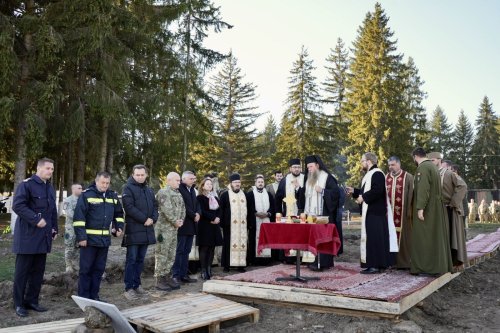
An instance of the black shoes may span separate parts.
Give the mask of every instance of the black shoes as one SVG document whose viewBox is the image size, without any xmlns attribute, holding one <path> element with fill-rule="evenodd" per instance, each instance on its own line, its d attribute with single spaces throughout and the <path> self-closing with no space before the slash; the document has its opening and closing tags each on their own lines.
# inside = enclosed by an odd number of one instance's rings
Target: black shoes
<svg viewBox="0 0 500 333">
<path fill-rule="evenodd" d="M 186 277 L 182 277 L 181 280 L 182 282 L 187 283 L 193 283 L 197 282 L 197 279 L 190 278 L 189 276 L 184 276 Z"/>
<path fill-rule="evenodd" d="M 318 265 L 316 264 L 309 264 L 308 267 L 311 271 L 320 272 L 321 272 L 325 269 L 322 267 L 318 267 Z"/>
<path fill-rule="evenodd" d="M 201 273 L 201 279 L 205 281 L 208 280 L 210 280 L 210 276 L 207 270 L 203 271 Z"/>
<path fill-rule="evenodd" d="M 237 271 L 240 272 L 246 272 L 246 269 L 243 267 L 238 267 Z"/>
<path fill-rule="evenodd" d="M 226 273 L 230 271 L 230 268 L 228 267 L 224 267 L 223 272 L 227 272 Z"/>
<path fill-rule="evenodd" d="M 24 304 L 26 309 L 31 309 L 37 312 L 46 312 L 48 309 L 38 304 L 31 303 L 27 303 L 25 304 Z M 16 307 L 16 311 L 17 313 L 17 309 Z"/>
<path fill-rule="evenodd" d="M 27 317 L 28 315 L 28 314 L 27 310 L 23 307 L 20 306 L 16 306 L 15 310 L 16 314 L 20 317 Z"/>
<path fill-rule="evenodd" d="M 362 274 L 375 274 L 380 273 L 380 270 L 375 268 L 370 268 L 372 267 L 368 268 L 367 268 L 359 272 Z"/>
</svg>

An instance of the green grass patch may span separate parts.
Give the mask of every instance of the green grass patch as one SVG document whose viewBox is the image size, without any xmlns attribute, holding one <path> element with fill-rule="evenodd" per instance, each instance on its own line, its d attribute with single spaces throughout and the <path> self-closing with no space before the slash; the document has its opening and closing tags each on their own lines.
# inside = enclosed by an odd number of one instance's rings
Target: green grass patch
<svg viewBox="0 0 500 333">
<path fill-rule="evenodd" d="M 488 233 L 495 232 L 499 227 L 500 229 L 500 224 L 498 223 L 487 223 L 489 224 L 483 223 L 475 223 L 471 224 L 469 223 L 468 225 L 469 229 L 472 229 L 482 233 Z"/>
</svg>

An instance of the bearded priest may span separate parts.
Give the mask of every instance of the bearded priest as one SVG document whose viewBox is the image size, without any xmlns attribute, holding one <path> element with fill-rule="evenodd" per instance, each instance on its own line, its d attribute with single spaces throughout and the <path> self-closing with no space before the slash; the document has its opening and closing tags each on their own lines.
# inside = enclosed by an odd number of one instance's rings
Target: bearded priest
<svg viewBox="0 0 500 333">
<path fill-rule="evenodd" d="M 261 254 L 258 253 L 257 248 L 259 240 L 260 228 L 262 223 L 275 222 L 275 213 L 272 194 L 265 189 L 265 180 L 263 174 L 258 174 L 255 178 L 255 186 L 252 187 L 252 190 L 246 193 L 247 201 L 249 235 L 247 265 L 255 264 L 256 265 L 266 265 L 270 263 L 272 251 L 271 249 L 264 249 Z"/>
<path fill-rule="evenodd" d="M 248 225 L 247 202 L 245 194 L 241 189 L 241 178 L 238 173 L 234 173 L 229 177 L 230 183 L 226 192 L 222 193 L 220 197 L 221 221 L 221 226 L 223 231 L 222 265 L 224 268 L 224 272 L 229 272 L 230 267 L 237 268 L 239 272 L 244 272 L 247 265 L 246 258 L 247 254 L 248 232 Z"/>
<path fill-rule="evenodd" d="M 341 254 L 343 249 L 342 224 L 341 219 L 337 219 L 337 212 L 339 203 L 340 191 L 337 181 L 327 169 L 321 159 L 318 155 L 306 156 L 305 162 L 308 172 L 304 178 L 304 187 L 299 190 L 303 192 L 299 195 L 299 208 L 308 215 L 323 216 L 328 216 L 329 223 L 335 224 L 341 241 L 341 245 L 338 254 Z M 334 266 L 334 260 L 333 255 L 323 254 L 319 254 L 313 263 L 308 266 L 312 271 L 320 271 Z"/>
</svg>

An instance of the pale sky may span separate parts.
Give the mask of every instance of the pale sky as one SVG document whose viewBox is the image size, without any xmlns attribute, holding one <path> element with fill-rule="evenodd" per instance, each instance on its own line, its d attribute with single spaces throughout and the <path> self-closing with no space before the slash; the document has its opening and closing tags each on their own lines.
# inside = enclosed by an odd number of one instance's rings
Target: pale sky
<svg viewBox="0 0 500 333">
<path fill-rule="evenodd" d="M 443 108 L 451 125 L 456 123 L 460 110 L 464 110 L 470 121 L 474 124 L 482 98 L 488 96 L 495 112 L 499 115 L 500 95 L 500 6 L 500 1 L 494 0 L 380 0 L 381 5 L 389 19 L 389 26 L 397 40 L 398 52 L 404 54 L 405 63 L 409 56 L 413 57 L 421 77 L 425 82 L 423 89 L 429 95 L 424 102 L 429 118 L 438 104 Z M 232 50 L 245 77 L 245 82 L 251 82 L 257 85 L 256 93 L 258 97 L 255 104 L 260 112 L 271 112 L 279 125 L 288 91 L 288 80 L 293 62 L 297 59 L 302 45 L 306 47 L 316 69 L 314 73 L 318 84 L 324 81 L 326 58 L 335 46 L 338 37 L 342 38 L 346 46 L 350 48 L 357 35 L 357 31 L 368 11 L 373 12 L 375 1 L 360 0 L 214 0 L 215 5 L 220 7 L 222 19 L 235 27 L 217 34 L 211 32 L 204 45 L 225 53 Z M 263 115 L 255 124 L 259 131 L 263 129 L 267 115 Z"/>
</svg>

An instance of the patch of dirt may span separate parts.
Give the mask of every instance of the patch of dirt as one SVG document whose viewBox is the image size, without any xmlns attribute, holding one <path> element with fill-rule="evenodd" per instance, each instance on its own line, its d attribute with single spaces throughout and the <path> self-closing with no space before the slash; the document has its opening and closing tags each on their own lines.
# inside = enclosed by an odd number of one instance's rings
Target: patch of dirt
<svg viewBox="0 0 500 333">
<path fill-rule="evenodd" d="M 406 312 L 397 320 L 347 316 L 328 313 L 319 313 L 297 308 L 266 304 L 250 304 L 260 310 L 260 320 L 256 325 L 240 320 L 221 324 L 222 332 L 319 332 L 456 332 L 500 332 L 500 254 L 492 258 L 469 269 L 416 306 Z M 48 321 L 84 317 L 83 313 L 70 297 L 77 289 L 77 276 L 60 272 L 60 265 L 53 264 L 47 265 L 44 284 L 42 288 L 40 303 L 51 310 L 42 314 L 30 311 L 27 318 L 18 318 L 13 311 L 12 281 L 0 282 L 0 312 L 2 316 L 0 327 L 7 327 Z M 153 277 L 154 263 L 153 247 L 149 248 L 143 276 L 143 286 L 149 293 L 148 299 L 129 301 L 124 298 L 123 272 L 125 249 L 120 246 L 121 239 L 113 239 L 113 244 L 109 252 L 105 279 L 101 285 L 101 298 L 116 305 L 120 309 L 128 308 L 181 296 L 186 293 L 201 292 L 202 284 L 200 279 L 195 283 L 183 285 L 181 289 L 173 292 L 162 292 L 155 290 Z M 344 253 L 338 261 L 359 262 L 359 230 L 345 230 Z M 57 239 L 53 251 L 59 253 L 64 252 L 63 240 Z M 468 231 L 469 240 L 485 230 L 475 228 Z M 216 275 L 234 274 L 236 272 L 224 273 L 219 266 L 213 269 Z M 4 238 L 3 242 L 10 242 Z"/>
</svg>

